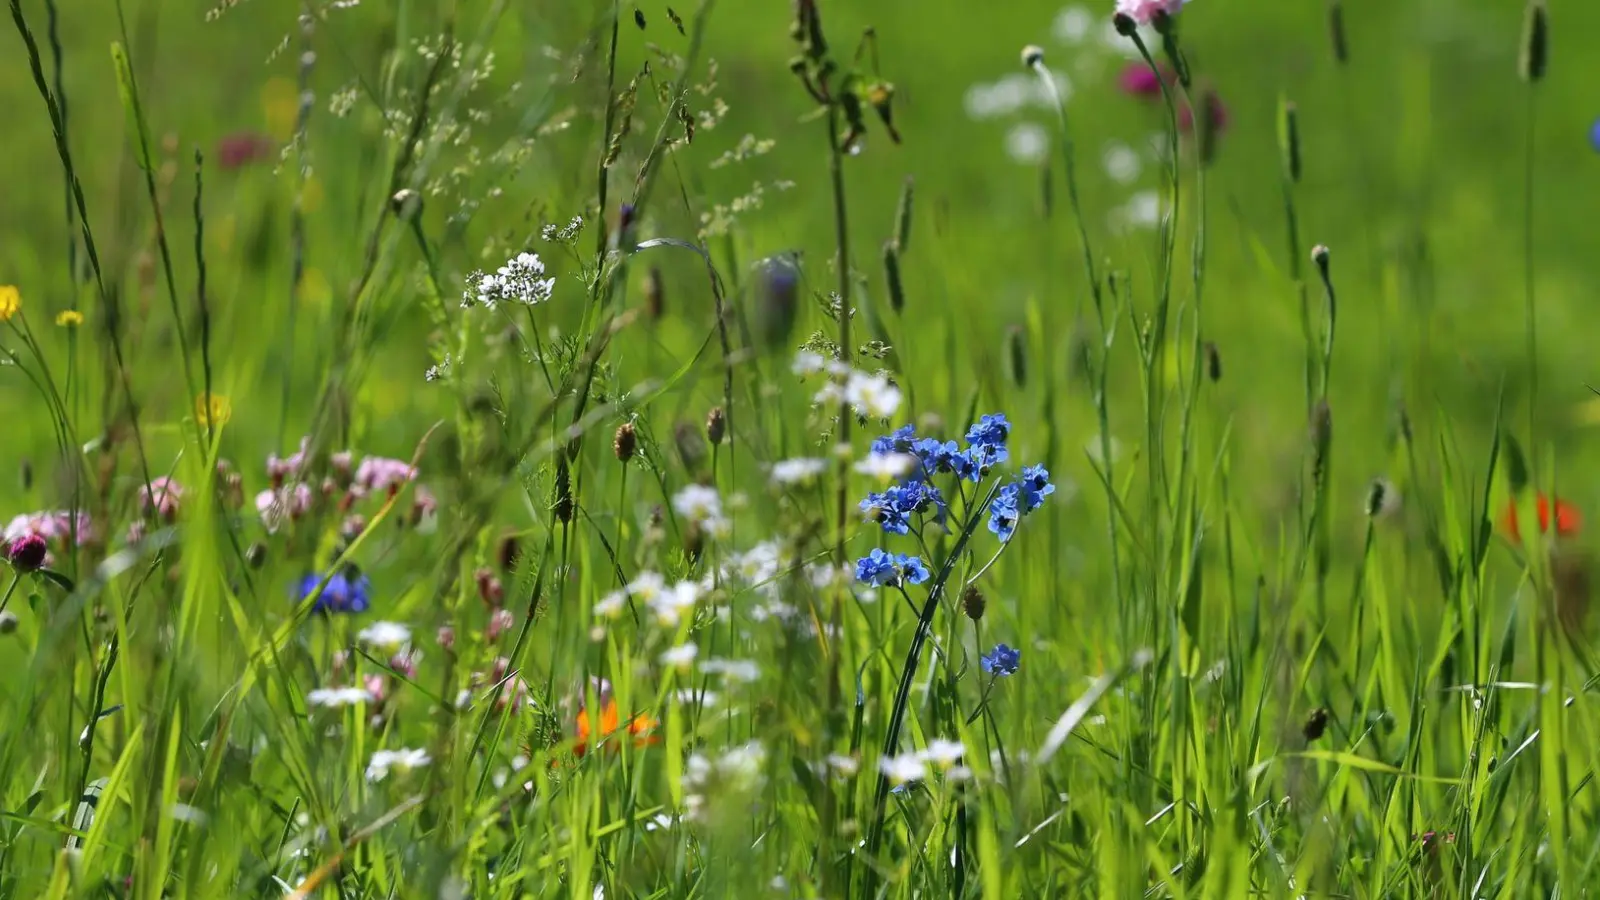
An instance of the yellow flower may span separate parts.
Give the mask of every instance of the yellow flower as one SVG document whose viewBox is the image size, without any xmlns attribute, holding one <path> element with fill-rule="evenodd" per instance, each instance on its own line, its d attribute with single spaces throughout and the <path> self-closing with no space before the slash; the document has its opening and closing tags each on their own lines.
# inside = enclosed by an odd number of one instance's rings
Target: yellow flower
<svg viewBox="0 0 1600 900">
<path fill-rule="evenodd" d="M 68 310 L 60 313 L 56 316 L 55 321 L 56 325 L 68 328 L 75 328 L 83 323 L 84 318 L 81 312 L 74 310 Z"/>
<path fill-rule="evenodd" d="M 20 293 L 17 287 L 10 285 L 0 285 L 0 322 L 9 321 L 21 308 Z"/>
<path fill-rule="evenodd" d="M 203 394 L 196 398 L 195 410 L 197 422 L 203 427 L 222 426 L 230 420 L 232 411 L 229 399 L 224 396 L 212 394 Z"/>
</svg>

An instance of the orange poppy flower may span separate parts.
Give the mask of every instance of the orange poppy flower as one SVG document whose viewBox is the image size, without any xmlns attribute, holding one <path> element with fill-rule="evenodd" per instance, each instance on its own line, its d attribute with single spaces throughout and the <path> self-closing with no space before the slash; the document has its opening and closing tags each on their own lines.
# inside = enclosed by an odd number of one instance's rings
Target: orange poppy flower
<svg viewBox="0 0 1600 900">
<path fill-rule="evenodd" d="M 1554 499 L 1555 521 L 1555 533 L 1562 538 L 1578 533 L 1580 525 L 1580 516 L 1576 506 L 1558 497 Z M 1551 501 L 1545 494 L 1539 494 L 1537 498 L 1537 512 L 1540 534 L 1547 533 L 1551 530 Z M 1508 505 L 1502 517 L 1501 524 L 1504 531 L 1514 540 L 1520 539 L 1519 521 L 1515 502 Z"/>
<path fill-rule="evenodd" d="M 658 724 L 657 720 L 643 713 L 632 718 L 626 726 L 627 731 L 634 739 L 635 746 L 640 747 L 660 743 L 660 737 L 654 733 Z M 605 697 L 602 702 L 602 708 L 599 715 L 599 740 L 606 739 L 618 730 L 620 718 L 615 698 Z M 576 718 L 576 733 L 577 741 L 574 747 L 574 753 L 581 758 L 587 753 L 590 740 L 595 730 L 587 709 L 581 709 Z M 612 744 L 612 750 L 616 749 L 617 744 Z"/>
</svg>

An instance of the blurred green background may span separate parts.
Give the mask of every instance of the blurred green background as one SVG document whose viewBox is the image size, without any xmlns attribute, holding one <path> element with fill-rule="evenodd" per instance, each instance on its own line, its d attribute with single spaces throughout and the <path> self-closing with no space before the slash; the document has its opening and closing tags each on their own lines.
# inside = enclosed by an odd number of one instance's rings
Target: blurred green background
<svg viewBox="0 0 1600 900">
<path fill-rule="evenodd" d="M 1210 247 L 1204 332 L 1222 351 L 1236 438 L 1247 464 L 1292 465 L 1302 444 L 1298 301 L 1288 275 L 1274 112 L 1281 96 L 1299 104 L 1306 174 L 1297 192 L 1303 243 L 1330 245 L 1342 301 L 1334 403 L 1342 439 L 1340 473 L 1363 480 L 1386 467 L 1383 432 L 1401 398 L 1415 410 L 1439 404 L 1469 439 L 1488 430 L 1502 383 L 1511 411 L 1527 402 L 1522 296 L 1524 123 L 1536 102 L 1535 244 L 1540 318 L 1541 433 L 1564 459 L 1587 460 L 1588 312 L 1594 255 L 1587 227 L 1600 170 L 1588 133 L 1598 109 L 1575 43 L 1600 25 L 1600 7 L 1554 3 L 1552 70 L 1532 96 L 1515 74 L 1521 3 L 1354 0 L 1345 4 L 1350 64 L 1334 64 L 1324 5 L 1197 0 L 1183 33 L 1197 76 L 1221 96 L 1229 116 L 1209 178 Z M 1023 44 L 1039 43 L 1066 84 L 1089 223 L 1099 252 L 1143 281 L 1156 260 L 1155 233 L 1118 213 L 1154 203 L 1164 175 L 1150 147 L 1164 113 L 1116 87 L 1128 53 L 1112 38 L 1102 4 L 1018 2 L 991 8 L 883 0 L 825 6 L 832 35 L 876 29 L 881 76 L 896 86 L 897 147 L 876 130 L 848 166 L 853 254 L 869 292 L 883 291 L 877 250 L 889 234 L 902 177 L 916 178 L 916 234 L 905 264 L 906 291 L 914 314 L 959 317 L 974 339 L 959 359 L 918 343 L 914 326 L 895 337 L 931 380 L 995 354 L 1031 298 L 1059 343 L 1051 364 L 1067 366 L 1074 337 L 1088 331 L 1084 275 L 1056 154 L 1014 156 L 1055 139 L 1052 115 L 1017 58 Z M 365 227 L 384 190 L 374 175 L 386 46 L 441 34 L 457 10 L 456 30 L 468 37 L 489 4 L 314 4 L 305 306 L 288 332 L 288 241 L 294 163 L 269 159 L 228 173 L 215 166 L 217 141 L 240 131 L 289 136 L 300 56 L 299 3 L 243 0 L 224 10 L 167 2 L 126 3 L 126 26 L 154 140 L 172 140 L 168 219 L 180 287 L 193 284 L 191 150 L 205 150 L 208 262 L 230 383 L 242 445 L 290 448 L 330 353 L 325 332 L 362 263 Z M 511 3 L 497 32 L 494 67 L 466 104 L 484 111 L 470 143 L 487 148 L 535 114 L 557 121 L 515 165 L 494 168 L 453 147 L 454 178 L 428 205 L 447 284 L 486 260 L 487 244 L 587 210 L 605 34 L 595 32 L 601 5 Z M 830 284 L 831 217 L 822 122 L 800 122 L 812 106 L 787 70 L 789 5 L 723 2 L 711 15 L 705 54 L 717 62 L 716 85 L 697 98 L 703 110 L 727 110 L 678 154 L 676 171 L 709 201 L 727 205 L 761 187 L 760 203 L 711 240 L 739 274 L 753 259 L 790 248 L 806 251 L 812 287 Z M 185 410 L 160 279 L 150 260 L 152 226 L 108 50 L 120 27 L 111 10 L 63 4 L 58 19 L 71 138 L 106 268 L 149 322 L 129 352 L 147 417 L 172 419 Z M 12 179 L 0 209 L 0 281 L 20 286 L 28 309 L 53 312 L 72 304 L 62 181 L 45 114 L 13 28 L 0 98 L 13 113 L 5 147 Z M 427 322 L 402 316 L 373 371 L 357 427 L 369 449 L 402 452 L 416 436 L 391 413 L 436 410 L 421 381 Z M 687 49 L 662 3 L 639 3 L 644 30 L 624 15 L 619 85 L 656 52 Z M 663 341 L 699 336 L 709 318 L 695 267 L 678 260 L 664 264 L 673 302 Z M 12 430 L 7 456 L 47 457 L 52 440 L 22 379 L 0 379 L 0 405 L 38 427 Z M 640 235 L 696 238 L 698 211 L 658 202 Z M 1600 490 L 1576 465 L 1562 468 L 1570 492 L 1593 507 Z M 747 135 L 774 142 L 767 153 L 712 168 Z M 1089 429 L 1083 391 L 1059 412 Z M 1042 168 L 1053 167 L 1053 212 L 1042 214 Z M 455 232 L 440 222 L 472 203 L 472 222 Z M 44 4 L 22 4 L 45 42 Z M 354 90 L 358 100 L 342 119 L 329 105 Z M 655 127 L 644 99 L 635 134 Z M 286 372 L 292 387 L 286 414 L 279 383 Z"/>
</svg>

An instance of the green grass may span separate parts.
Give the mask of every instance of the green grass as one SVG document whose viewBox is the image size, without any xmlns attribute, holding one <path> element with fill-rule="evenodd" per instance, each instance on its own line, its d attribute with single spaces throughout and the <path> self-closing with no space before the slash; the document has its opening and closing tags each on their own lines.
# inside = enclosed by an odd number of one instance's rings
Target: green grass
<svg viewBox="0 0 1600 900">
<path fill-rule="evenodd" d="M 1066 41 L 1052 4 L 829 3 L 792 38 L 788 4 L 315 3 L 245 0 L 211 15 L 162 3 L 10 0 L 8 199 L 0 208 L 0 284 L 16 285 L 21 308 L 0 326 L 4 515 L 81 508 L 93 528 L 52 537 L 47 569 L 5 571 L 0 692 L 0 895 L 22 897 L 337 897 L 1500 896 L 1583 892 L 1600 870 L 1588 532 L 1534 534 L 1541 494 L 1597 509 L 1589 340 L 1592 85 L 1568 38 L 1600 24 L 1600 9 L 1557 3 L 1543 79 L 1518 79 L 1523 11 L 1498 2 L 1344 3 L 1349 61 L 1334 60 L 1324 4 L 1190 3 L 1174 46 L 1145 31 L 1152 61 L 1181 52 L 1194 79 L 1163 101 L 1123 96 L 1116 78 L 1135 55 L 1102 39 L 1110 11 L 1086 4 L 1091 34 Z M 873 439 L 905 424 L 949 440 L 994 411 L 1009 417 L 1008 459 L 975 484 L 940 476 L 949 515 L 888 535 L 856 506 L 887 483 L 853 470 Z M 793 365 L 803 347 L 894 381 L 892 414 L 860 416 Z M 469 278 L 535 251 L 555 281 L 547 303 L 462 304 Z M 1003 484 L 1040 462 L 1057 488 L 1002 545 L 987 525 Z M 870 590 L 839 574 L 876 547 L 922 557 L 927 581 Z M 1230 112 L 1208 160 L 1174 122 L 1213 89 Z M 974 117 L 969 90 L 1008 78 L 1037 95 L 1016 112 Z M 254 132 L 272 139 L 263 159 L 225 167 L 219 139 Z M 351 482 L 386 458 L 416 478 L 362 493 Z M 183 486 L 170 515 L 141 504 L 141 487 L 162 476 Z M 1006 150 L 1021 122 L 1046 138 L 1041 158 L 1018 163 Z M 927 775 L 899 787 L 880 760 L 921 752 Z M 370 610 L 327 615 L 360 572 L 370 582 Z M 1022 650 L 1014 676 L 982 671 L 997 642 Z M 1140 171 L 1120 180 L 1105 160 L 1110 141 L 1133 150 Z M 816 477 L 777 485 L 772 464 L 811 458 Z M 410 658 L 375 634 L 378 621 L 409 627 Z M 1053 71 L 1071 83 L 1059 112 L 1036 86 Z M 689 509 L 695 484 L 714 490 L 722 518 Z M 895 143 L 871 103 L 890 81 Z M 1129 225 L 1135 197 L 1175 215 Z M 1018 62 L 1030 42 L 1046 50 L 1037 73 Z M 356 706 L 317 705 L 341 687 Z"/>
</svg>

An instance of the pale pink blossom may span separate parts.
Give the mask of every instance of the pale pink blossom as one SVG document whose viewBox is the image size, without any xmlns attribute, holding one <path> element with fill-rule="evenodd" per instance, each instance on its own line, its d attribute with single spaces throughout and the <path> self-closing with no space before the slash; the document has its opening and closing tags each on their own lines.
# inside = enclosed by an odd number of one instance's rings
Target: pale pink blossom
<svg viewBox="0 0 1600 900">
<path fill-rule="evenodd" d="M 405 484 L 415 479 L 418 471 L 407 462 L 381 457 L 368 457 L 363 459 L 356 471 L 355 488 L 363 493 L 395 493 Z"/>
<path fill-rule="evenodd" d="M 165 520 L 170 521 L 176 518 L 184 491 L 181 485 L 175 480 L 167 476 L 158 476 L 139 491 L 139 502 L 141 513 L 147 515 L 154 514 Z"/>
<path fill-rule="evenodd" d="M 268 532 L 276 532 L 285 522 L 298 520 L 308 512 L 313 500 L 313 493 L 308 485 L 302 483 L 262 491 L 256 496 L 255 505 Z"/>
<path fill-rule="evenodd" d="M 87 513 L 56 510 L 36 512 L 17 516 L 8 523 L 3 534 L 3 540 L 8 544 L 27 534 L 35 534 L 48 540 L 63 543 L 72 539 L 74 526 L 76 522 L 76 540 L 80 546 L 93 541 L 94 535 L 91 521 Z"/>
<path fill-rule="evenodd" d="M 1189 0 L 1117 0 L 1116 12 L 1128 16 L 1141 25 L 1149 25 L 1160 12 L 1175 17 Z"/>
</svg>

